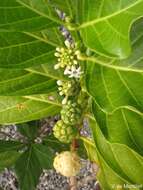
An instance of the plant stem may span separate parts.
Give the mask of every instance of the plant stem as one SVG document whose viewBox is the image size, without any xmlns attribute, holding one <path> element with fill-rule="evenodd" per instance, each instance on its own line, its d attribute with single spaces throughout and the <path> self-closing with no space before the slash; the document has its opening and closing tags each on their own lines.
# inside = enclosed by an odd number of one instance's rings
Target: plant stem
<svg viewBox="0 0 143 190">
<path fill-rule="evenodd" d="M 70 176 L 69 182 L 70 190 L 77 190 L 77 180 L 75 176 L 71 177 Z"/>
<path fill-rule="evenodd" d="M 75 151 L 79 148 L 78 141 L 77 139 L 73 139 L 71 146 L 71 151 Z"/>
<path fill-rule="evenodd" d="M 77 176 L 73 176 L 69 178 L 69 189 L 72 190 L 77 190 L 78 184 L 76 177 Z M 77 151 L 78 147 L 79 147 L 78 142 L 78 140 L 77 139 L 73 139 L 72 143 L 71 144 L 71 151 Z"/>
</svg>

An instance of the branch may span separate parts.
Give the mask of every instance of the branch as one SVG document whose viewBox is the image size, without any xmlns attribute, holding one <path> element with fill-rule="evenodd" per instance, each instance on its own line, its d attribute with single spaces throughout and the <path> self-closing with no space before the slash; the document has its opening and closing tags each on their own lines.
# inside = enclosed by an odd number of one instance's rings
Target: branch
<svg viewBox="0 0 143 190">
<path fill-rule="evenodd" d="M 75 176 L 71 177 L 70 176 L 69 182 L 70 190 L 77 190 L 78 188 L 77 187 L 78 185 L 77 180 Z"/>
</svg>

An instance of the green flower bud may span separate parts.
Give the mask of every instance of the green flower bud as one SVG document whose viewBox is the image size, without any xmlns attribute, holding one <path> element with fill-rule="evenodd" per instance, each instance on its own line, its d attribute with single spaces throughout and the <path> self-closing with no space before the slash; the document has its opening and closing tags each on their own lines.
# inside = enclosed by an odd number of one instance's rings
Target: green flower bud
<svg viewBox="0 0 143 190">
<path fill-rule="evenodd" d="M 66 68 L 67 66 L 71 66 L 70 67 L 78 64 L 77 57 L 77 52 L 76 48 L 72 47 L 72 46 L 68 40 L 66 40 L 65 43 L 66 48 L 61 47 L 63 48 L 58 47 L 56 48 L 55 57 L 57 57 L 58 62 L 54 68 L 57 69 L 62 68 Z"/>
<path fill-rule="evenodd" d="M 72 142 L 73 139 L 77 136 L 78 132 L 77 128 L 76 128 L 73 126 L 65 124 L 62 120 L 59 120 L 55 125 L 53 129 L 53 133 L 56 138 L 60 141 L 64 143 L 68 143 Z"/>
<path fill-rule="evenodd" d="M 69 125 L 74 125 L 78 123 L 80 121 L 82 113 L 80 105 L 77 103 L 73 103 L 70 101 L 68 101 L 66 105 L 64 105 L 62 110 L 61 111 L 61 117 L 64 122 L 65 123 Z"/>
</svg>

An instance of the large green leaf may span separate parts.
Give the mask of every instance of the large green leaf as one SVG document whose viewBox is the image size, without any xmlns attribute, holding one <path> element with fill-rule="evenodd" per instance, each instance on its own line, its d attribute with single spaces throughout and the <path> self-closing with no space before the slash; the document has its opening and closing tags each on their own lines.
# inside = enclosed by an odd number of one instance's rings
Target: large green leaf
<svg viewBox="0 0 143 190">
<path fill-rule="evenodd" d="M 29 9 L 25 6 L 17 2 L 19 1 L 15 0 L 4 0 L 6 1 L 0 0 L 0 30 L 6 29 L 4 30 L 19 31 L 32 31 L 41 30 L 42 28 L 46 28 L 51 27 L 55 25 L 56 24 L 47 17 L 42 16 L 44 15 L 38 14 L 36 12 Z M 44 4 L 46 4 L 45 2 Z"/>
<path fill-rule="evenodd" d="M 142 111 L 142 104 L 143 104 L 142 100 L 143 94 L 141 90 L 140 90 L 143 84 L 143 79 L 142 75 L 143 71 L 142 69 L 143 65 L 142 58 L 143 42 L 142 44 L 143 39 L 142 26 L 142 18 L 134 25 L 132 32 L 132 43 L 133 51 L 130 57 L 122 61 L 120 60 L 108 60 L 104 58 L 99 56 L 92 62 L 88 62 L 87 65 L 86 81 L 87 89 L 94 98 L 98 105 L 105 111 L 109 112 L 121 106 L 129 106 L 127 105 L 133 106 Z M 97 64 L 100 62 L 102 64 Z M 97 63 L 96 59 L 98 59 Z"/>
<path fill-rule="evenodd" d="M 83 57 L 83 59 L 96 63 L 98 65 L 104 66 L 110 68 L 117 69 L 115 70 L 133 71 L 138 72 L 142 72 L 143 68 L 142 58 L 143 42 L 142 44 L 143 38 L 142 26 L 143 24 L 143 18 L 142 18 L 138 20 L 133 24 L 133 26 L 131 32 L 131 39 L 132 51 L 131 55 L 127 58 L 122 60 L 113 58 L 108 58 L 104 56 L 101 56 L 97 54 L 93 54 L 91 51 L 90 56 L 92 57 Z"/>
<path fill-rule="evenodd" d="M 51 27 L 53 28 L 44 29 L 39 31 L 33 32 L 23 32 L 26 34 L 32 37 L 41 41 L 49 44 L 56 47 L 59 46 L 63 46 L 64 44 L 64 38 L 61 33 L 59 28 L 57 27 Z"/>
<path fill-rule="evenodd" d="M 119 58 L 124 58 L 128 56 L 130 52 L 130 45 L 129 32 L 132 24 L 135 20 L 143 15 L 143 0 L 123 0 L 116 2 L 113 0 L 107 0 L 103 1 L 99 0 L 87 0 L 89 1 L 81 0 L 77 1 L 77 12 L 76 10 L 78 24 L 79 26 L 77 27 L 80 31 L 83 41 L 85 45 L 94 51 L 106 55 L 113 55 L 121 57 Z"/>
<path fill-rule="evenodd" d="M 23 146 L 23 144 L 19 143 L 20 142 L 10 141 L 6 141 L 0 140 L 0 170 L 4 169 L 5 167 L 9 167 L 13 165 L 19 157 L 20 155 L 21 154 L 17 151 L 20 150 Z"/>
<path fill-rule="evenodd" d="M 50 1 L 49 0 L 45 1 L 41 0 L 16 0 L 16 2 L 17 2 L 24 6 L 25 7 L 29 8 L 31 10 L 41 16 L 45 18 L 51 19 L 52 20 L 58 23 L 62 23 L 61 19 L 58 16 L 58 15 L 55 10 L 55 7 L 52 6 Z"/>
<path fill-rule="evenodd" d="M 0 67 L 3 68 L 21 68 L 30 67 L 34 65 L 38 65 L 46 63 L 55 59 L 54 55 L 55 47 L 49 44 L 34 38 L 24 33 L 6 32 L 0 32 L 0 42 L 1 40 L 0 49 Z"/>
<path fill-rule="evenodd" d="M 96 146 L 92 140 L 91 139 L 87 140 L 86 138 L 82 138 L 82 139 L 84 142 L 88 155 L 90 160 L 97 165 L 98 169 L 96 172 L 96 177 L 98 180 L 100 184 L 101 189 L 105 190 L 109 190 L 114 189 L 112 190 L 117 190 L 117 186 L 122 186 L 128 182 L 116 173 L 106 162 L 98 150 Z M 95 128 L 95 121 L 93 121 L 94 126 Z"/>
<path fill-rule="evenodd" d="M 43 141 L 41 144 L 28 144 L 30 145 L 28 149 L 23 153 L 17 161 L 15 165 L 15 169 L 20 183 L 21 190 L 34 190 L 39 180 L 39 177 L 43 169 L 51 169 L 53 166 L 53 161 L 56 153 L 58 149 L 58 151 L 67 150 L 68 145 L 63 145 L 52 136 L 47 136 Z"/>
<path fill-rule="evenodd" d="M 117 185 L 121 185 L 123 187 L 124 184 L 139 184 L 137 185 L 143 184 L 142 174 L 143 166 L 143 157 L 133 150 L 126 145 L 117 143 L 112 143 L 106 140 L 98 126 L 95 127 L 95 125 L 94 121 L 92 121 L 91 126 L 96 146 L 96 150 L 99 158 L 100 168 L 101 166 L 101 172 L 99 175 L 99 181 L 101 177 L 102 182 L 100 183 L 104 183 L 103 182 L 108 184 L 108 188 L 106 189 L 117 189 Z M 139 189 L 138 186 L 137 189 Z M 115 185 L 114 187 L 112 186 Z"/>
<path fill-rule="evenodd" d="M 17 141 L 6 141 L 0 140 L 0 153 L 12 151 L 18 151 L 23 145 L 23 144 Z"/>
<path fill-rule="evenodd" d="M 16 173 L 19 180 L 20 185 L 20 189 L 22 190 L 26 190 L 31 189 L 29 190 L 34 190 L 38 182 L 39 177 L 42 171 L 42 168 L 34 150 L 32 146 L 27 150 L 27 151 L 23 153 L 19 159 L 17 161 L 15 167 Z"/>
<path fill-rule="evenodd" d="M 143 114 L 129 107 L 125 107 L 115 110 L 112 114 L 108 114 L 104 113 L 100 110 L 96 104 L 94 104 L 93 107 L 93 111 L 97 120 L 98 123 L 102 131 L 105 135 L 109 142 L 120 143 L 125 144 L 133 149 L 139 153 L 143 156 L 143 143 L 142 134 L 143 130 L 142 126 L 143 120 Z"/>
<path fill-rule="evenodd" d="M 42 168 L 47 169 L 51 169 L 53 165 L 53 161 L 55 156 L 55 151 L 50 147 L 48 147 L 42 144 L 36 144 L 34 145 L 33 146 L 34 150 L 36 155 L 39 160 L 40 164 L 41 164 Z"/>
<path fill-rule="evenodd" d="M 11 152 L 6 152 L 0 153 L 0 171 L 4 169 L 5 168 L 7 168 L 13 166 L 18 158 L 19 158 L 20 155 L 21 154 L 15 151 L 9 151 Z"/>
<path fill-rule="evenodd" d="M 38 32 L 28 33 L 1 32 L 0 35 L 6 37 L 2 37 L 1 46 L 5 46 L 4 50 L 1 49 L 1 67 L 5 67 L 0 70 L 1 74 L 0 83 L 0 96 L 1 94 L 0 100 L 1 108 L 0 122 L 1 124 L 18 123 L 28 121 L 45 117 L 52 114 L 53 115 L 59 113 L 60 107 L 59 108 L 58 96 L 52 93 L 56 86 L 54 85 L 56 84 L 54 78 L 57 79 L 56 73 L 54 69 L 55 58 L 54 56 L 55 46 L 63 44 L 59 37 L 59 31 L 55 28 Z M 46 72 L 38 70 L 38 67 L 39 66 L 28 68 L 33 65 L 40 65 L 39 67 L 44 68 L 44 66 L 40 63 L 46 63 L 47 65 L 50 60 L 50 65 L 46 71 Z M 31 44 L 34 41 L 38 41 L 39 45 L 37 43 L 37 50 L 35 50 L 35 45 L 29 47 L 29 40 Z M 35 94 L 44 94 L 37 96 L 30 96 Z M 29 67 L 25 70 L 20 69 L 24 67 Z M 47 71 L 48 70 L 49 76 L 52 78 L 48 78 Z M 21 50 L 21 45 L 25 47 Z M 53 38 L 51 37 L 53 32 Z M 17 96 L 15 97 L 9 97 L 11 96 Z M 27 96 L 25 97 L 19 97 L 21 96 Z M 17 37 L 14 35 L 17 34 Z M 7 52 L 3 52 L 6 50 Z M 36 53 L 38 56 L 37 58 Z M 7 50 L 8 46 L 8 52 Z"/>
<path fill-rule="evenodd" d="M 83 140 L 85 148 L 86 149 L 89 160 L 96 163 L 97 164 L 99 164 L 99 161 L 97 153 L 96 148 L 94 144 L 93 140 L 83 137 L 80 138 Z"/>
<path fill-rule="evenodd" d="M 142 18 L 133 26 L 131 35 L 132 39 L 133 52 L 130 57 L 124 60 L 113 60 L 97 56 L 92 61 L 87 63 L 87 68 L 86 83 L 87 89 L 93 98 L 93 112 L 99 126 L 99 127 L 95 124 L 91 125 L 96 146 L 96 150 L 99 156 L 101 171 L 98 177 L 103 189 L 116 189 L 119 184 L 121 189 L 125 189 L 124 184 L 138 184 L 135 189 L 140 189 L 139 185 L 143 184 L 141 176 L 143 163 L 142 140 L 141 133 L 142 135 L 142 98 L 143 94 L 141 90 L 143 84 L 142 71 L 143 73 L 142 66 Z"/>
<path fill-rule="evenodd" d="M 5 96 L 1 96 L 0 99 L 0 124 L 6 124 L 21 123 L 25 123 L 23 122 L 39 119 L 45 117 L 54 115 L 59 113 L 60 109 L 60 105 L 57 101 L 56 96 L 55 98 L 53 94 L 49 94 L 41 96 L 43 95 L 34 97 L 30 96 L 23 97 L 13 96 L 15 97 Z"/>
<path fill-rule="evenodd" d="M 89 62 L 88 65 L 86 77 L 86 83 L 87 89 L 99 106 L 105 111 L 110 112 L 118 107 L 125 106 L 129 106 L 127 105 L 133 106 L 138 109 L 142 111 L 143 111 L 143 93 L 141 90 L 143 83 L 143 76 L 142 72 L 127 71 L 123 71 L 115 69 L 97 65 L 94 63 Z"/>
<path fill-rule="evenodd" d="M 55 80 L 46 76 L 44 76 L 37 74 L 31 73 L 27 71 L 21 70 L 20 70 L 1 69 L 0 70 L 0 96 L 20 96 L 38 94 L 45 94 L 54 91 L 56 88 L 56 84 Z"/>
<path fill-rule="evenodd" d="M 19 124 L 17 124 L 17 129 L 21 134 L 27 138 L 28 138 L 28 141 L 32 142 L 35 138 L 36 140 L 39 130 L 40 126 L 40 122 L 36 120 L 34 121 L 30 121 L 25 123 Z"/>
</svg>

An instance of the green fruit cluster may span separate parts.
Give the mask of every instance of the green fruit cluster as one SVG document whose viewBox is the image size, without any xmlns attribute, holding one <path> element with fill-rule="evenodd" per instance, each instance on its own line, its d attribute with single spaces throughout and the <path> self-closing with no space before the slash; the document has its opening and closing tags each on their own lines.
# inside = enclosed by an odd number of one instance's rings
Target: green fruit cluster
<svg viewBox="0 0 143 190">
<path fill-rule="evenodd" d="M 73 104 L 70 100 L 69 100 L 66 105 L 64 105 L 61 111 L 61 117 L 65 124 L 66 123 L 68 125 L 77 125 L 75 124 L 79 123 L 80 119 L 82 114 L 80 105 L 79 104 L 74 102 Z"/>
<path fill-rule="evenodd" d="M 60 141 L 64 143 L 68 143 L 72 142 L 73 139 L 77 136 L 78 132 L 77 128 L 71 125 L 69 125 L 65 124 L 62 120 L 59 120 L 55 125 L 53 129 L 54 136 Z"/>
</svg>

